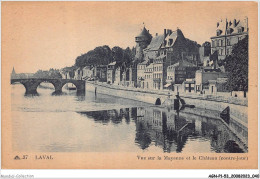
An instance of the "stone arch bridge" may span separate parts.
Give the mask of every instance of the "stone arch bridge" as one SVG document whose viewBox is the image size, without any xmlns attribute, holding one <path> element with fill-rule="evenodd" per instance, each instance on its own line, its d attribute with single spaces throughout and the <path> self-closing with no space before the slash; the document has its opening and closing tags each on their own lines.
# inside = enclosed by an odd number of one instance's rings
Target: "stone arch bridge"
<svg viewBox="0 0 260 179">
<path fill-rule="evenodd" d="M 11 84 L 17 83 L 18 82 L 24 85 L 24 86 L 26 90 L 26 94 L 33 94 L 37 93 L 37 87 L 43 82 L 47 82 L 52 83 L 55 89 L 55 93 L 60 93 L 62 92 L 62 88 L 65 84 L 70 83 L 74 84 L 76 86 L 78 94 L 79 93 L 85 93 L 85 81 L 83 80 L 65 79 L 47 79 L 41 78 L 43 79 L 35 78 L 30 78 L 26 79 L 11 79 Z"/>
</svg>

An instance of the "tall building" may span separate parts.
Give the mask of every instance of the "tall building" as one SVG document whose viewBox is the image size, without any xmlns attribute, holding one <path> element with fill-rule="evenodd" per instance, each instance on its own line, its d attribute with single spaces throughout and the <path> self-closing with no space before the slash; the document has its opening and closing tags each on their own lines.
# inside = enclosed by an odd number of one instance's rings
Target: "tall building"
<svg viewBox="0 0 260 179">
<path fill-rule="evenodd" d="M 248 29 L 249 31 L 248 24 L 248 19 L 247 17 L 243 20 L 239 20 L 235 19 L 232 21 L 224 20 L 219 21 L 221 22 L 217 22 L 216 35 L 216 36 L 211 37 L 212 44 L 211 49 L 211 54 L 212 54 L 217 51 L 218 55 L 218 60 L 224 60 L 227 55 L 231 54 L 233 46 L 248 35 Z"/>
<path fill-rule="evenodd" d="M 207 66 L 209 65 L 211 50 L 211 46 L 210 42 L 207 42 L 203 43 L 201 47 L 199 49 L 200 60 L 199 63 L 201 66 Z"/>
<path fill-rule="evenodd" d="M 137 87 L 137 65 L 138 65 L 136 60 L 132 61 L 132 62 L 129 68 L 129 86 L 133 87 Z"/>
<path fill-rule="evenodd" d="M 115 71 L 116 69 L 115 68 L 116 62 L 111 62 L 113 63 L 108 64 L 107 69 L 107 82 L 111 84 L 114 83 L 115 79 Z"/>
<path fill-rule="evenodd" d="M 164 33 L 161 35 L 156 35 L 152 40 L 148 47 L 144 49 L 144 53 L 145 59 L 153 59 L 153 89 L 162 90 L 166 84 L 167 74 L 167 67 L 171 65 L 185 60 L 186 61 L 193 64 L 196 66 L 198 62 L 199 56 L 199 46 L 197 43 L 186 38 L 185 37 L 180 29 L 173 31 L 169 29 L 164 29 Z"/>
<path fill-rule="evenodd" d="M 144 88 L 145 84 L 144 82 L 145 80 L 145 71 L 146 67 L 152 62 L 150 60 L 146 60 L 140 63 L 138 63 L 137 68 L 137 87 Z"/>
<path fill-rule="evenodd" d="M 154 68 L 153 67 L 153 63 L 152 63 L 148 65 L 145 69 L 144 75 L 145 73 L 144 88 L 147 89 L 153 89 L 153 72 Z"/>
<path fill-rule="evenodd" d="M 164 29 L 165 38 L 160 50 L 160 55 L 166 55 L 168 59 L 167 61 L 171 62 L 171 64 L 174 64 L 180 61 L 185 59 L 185 60 L 197 65 L 199 58 L 199 49 L 200 45 L 193 41 L 185 37 L 181 30 L 177 28 L 177 30 L 173 31 L 168 29 Z"/>
<path fill-rule="evenodd" d="M 168 83 L 165 85 L 174 91 L 175 90 L 174 87 L 175 84 L 181 84 L 186 80 L 195 78 L 195 74 L 197 69 L 198 71 L 198 67 L 194 64 L 187 61 L 179 61 L 179 62 L 174 64 L 167 67 L 167 78 L 166 82 Z M 177 88 L 178 85 L 176 85 Z M 176 90 L 177 92 L 177 89 Z"/>
<path fill-rule="evenodd" d="M 136 53 L 135 58 L 141 61 L 142 61 L 143 57 L 143 49 L 144 49 L 150 44 L 152 37 L 148 30 L 144 27 L 142 31 L 139 35 L 135 37 L 136 47 Z"/>
</svg>

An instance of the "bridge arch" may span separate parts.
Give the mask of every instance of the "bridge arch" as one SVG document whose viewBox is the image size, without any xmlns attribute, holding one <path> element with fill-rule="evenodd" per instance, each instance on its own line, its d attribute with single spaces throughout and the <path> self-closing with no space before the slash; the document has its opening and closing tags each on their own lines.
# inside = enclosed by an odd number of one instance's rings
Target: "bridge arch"
<svg viewBox="0 0 260 179">
<path fill-rule="evenodd" d="M 28 79 L 11 79 L 11 84 L 13 84 L 17 82 L 19 82 L 24 85 L 24 86 L 26 90 L 26 94 L 32 94 L 37 93 L 37 89 L 39 85 L 43 82 L 47 82 L 53 84 L 53 85 L 55 89 L 55 93 L 60 93 L 62 92 L 62 88 L 65 84 L 70 83 L 74 84 L 76 86 L 77 90 L 77 92 L 82 93 L 82 94 L 85 93 L 85 81 L 81 80 L 65 79 L 45 79 L 32 78 Z"/>
<path fill-rule="evenodd" d="M 37 89 L 38 89 L 38 87 L 40 87 L 40 86 L 42 83 L 52 84 L 52 87 L 48 87 L 48 86 L 41 86 L 41 88 L 53 89 L 52 90 L 55 90 L 55 84 L 52 81 L 44 80 L 43 81 L 39 82 L 38 86 L 37 86 Z M 52 88 L 53 87 L 53 88 Z"/>
<path fill-rule="evenodd" d="M 83 95 L 82 94 L 86 95 L 85 94 L 85 81 L 83 80 L 75 80 L 69 79 L 66 79 L 62 80 L 60 91 L 61 89 L 62 91 L 63 86 L 66 84 L 71 83 L 75 85 L 76 86 L 77 94 Z"/>
<path fill-rule="evenodd" d="M 11 83 L 13 85 L 19 85 L 24 87 L 24 92 L 28 91 L 27 90 L 26 86 L 23 82 L 19 81 L 16 81 Z"/>
<path fill-rule="evenodd" d="M 63 82 L 61 88 L 62 88 L 67 84 L 71 83 L 71 84 L 75 85 L 76 89 L 79 89 L 78 84 L 72 81 L 65 81 L 67 82 Z"/>
</svg>

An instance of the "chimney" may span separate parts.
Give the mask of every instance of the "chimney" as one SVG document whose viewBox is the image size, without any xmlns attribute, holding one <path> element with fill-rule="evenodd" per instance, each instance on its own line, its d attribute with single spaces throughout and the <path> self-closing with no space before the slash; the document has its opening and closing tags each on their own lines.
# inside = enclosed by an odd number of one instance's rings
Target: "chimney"
<svg viewBox="0 0 260 179">
<path fill-rule="evenodd" d="M 248 31 L 248 19 L 249 18 L 245 17 L 244 22 L 244 26 L 246 31 Z"/>
<path fill-rule="evenodd" d="M 164 36 L 165 38 L 167 34 L 166 33 L 166 29 L 164 29 Z"/>
<path fill-rule="evenodd" d="M 236 25 L 236 20 L 235 18 L 233 22 L 234 26 L 235 28 L 237 24 Z"/>
<path fill-rule="evenodd" d="M 171 30 L 169 29 L 167 29 L 167 35 L 171 35 Z"/>
</svg>

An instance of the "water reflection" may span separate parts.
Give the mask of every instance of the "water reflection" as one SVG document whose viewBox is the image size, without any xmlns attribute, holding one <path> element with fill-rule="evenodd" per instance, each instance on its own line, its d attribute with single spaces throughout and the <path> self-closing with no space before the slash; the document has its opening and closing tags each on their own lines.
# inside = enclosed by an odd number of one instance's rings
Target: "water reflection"
<svg viewBox="0 0 260 179">
<path fill-rule="evenodd" d="M 128 125 L 132 121 L 134 122 L 136 127 L 135 136 L 135 143 L 140 149 L 149 151 L 149 148 L 154 146 L 159 147 L 165 152 L 175 152 L 179 153 L 184 152 L 206 152 L 229 153 L 240 153 L 248 151 L 244 144 L 237 136 L 237 135 L 230 130 L 229 126 L 225 125 L 224 122 L 219 119 L 200 117 L 189 114 L 188 115 L 184 112 L 177 112 L 173 110 L 155 107 L 137 107 L 135 108 L 129 108 L 98 111 L 84 112 L 80 112 L 80 114 L 84 115 L 98 123 L 105 125 L 112 123 L 116 125 L 121 123 L 125 120 Z"/>
<path fill-rule="evenodd" d="M 14 151 L 22 152 L 131 152 L 149 152 L 206 153 L 213 152 L 224 153 L 247 152 L 247 146 L 248 132 L 246 127 L 231 119 L 229 124 L 225 123 L 220 119 L 215 119 L 219 116 L 207 110 L 189 109 L 188 108 L 178 112 L 171 108 L 161 108 L 157 106 L 150 106 L 145 103 L 130 100 L 122 98 L 117 98 L 112 96 L 92 93 L 87 91 L 85 95 L 79 95 L 75 91 L 66 91 L 61 95 L 56 95 L 52 96 L 53 89 L 38 89 L 38 94 L 24 96 L 25 88 L 21 85 L 12 85 L 12 143 Z M 212 117 L 208 118 L 204 114 Z M 197 115 L 193 115 L 197 111 Z"/>
<path fill-rule="evenodd" d="M 125 120 L 126 123 L 129 124 L 132 112 L 129 111 L 129 108 L 124 108 L 126 109 L 119 109 L 107 110 L 97 111 L 83 112 L 79 112 L 80 114 L 85 115 L 89 118 L 94 120 L 95 122 L 100 123 L 106 125 L 111 122 L 114 124 L 118 124 L 122 122 L 122 120 Z"/>
<path fill-rule="evenodd" d="M 28 98 L 40 96 L 40 94 L 36 92 L 37 93 L 26 93 L 25 92 L 24 97 Z"/>
</svg>

